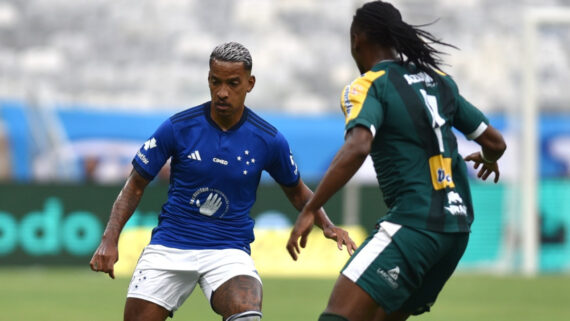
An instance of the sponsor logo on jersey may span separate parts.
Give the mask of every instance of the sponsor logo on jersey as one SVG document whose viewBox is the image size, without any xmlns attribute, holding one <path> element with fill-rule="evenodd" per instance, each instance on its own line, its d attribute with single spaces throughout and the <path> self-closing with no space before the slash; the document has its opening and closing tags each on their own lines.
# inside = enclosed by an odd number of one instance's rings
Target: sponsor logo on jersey
<svg viewBox="0 0 570 321">
<path fill-rule="evenodd" d="M 149 161 L 145 155 L 139 150 L 136 155 L 137 155 L 137 156 L 145 165 L 149 163 Z"/>
<path fill-rule="evenodd" d="M 198 207 L 199 213 L 206 216 L 222 217 L 228 212 L 229 208 L 229 200 L 227 196 L 220 190 L 207 187 L 203 187 L 198 189 L 192 196 L 190 200 L 190 205 Z"/>
<path fill-rule="evenodd" d="M 398 288 L 399 286 L 397 282 L 399 276 L 400 270 L 398 266 L 395 267 L 387 271 L 384 270 L 380 268 L 377 271 L 378 274 L 394 289 Z"/>
<path fill-rule="evenodd" d="M 439 155 L 433 156 L 429 158 L 429 162 L 430 170 L 431 174 L 432 184 L 435 190 L 439 190 L 443 189 L 447 187 L 453 188 L 455 187 L 452 176 L 451 166 L 452 162 L 451 158 L 444 158 L 440 153 Z"/>
<path fill-rule="evenodd" d="M 154 137 L 145 142 L 143 147 L 145 151 L 153 148 L 157 147 L 156 140 Z"/>
<path fill-rule="evenodd" d="M 351 120 L 356 118 L 360 113 L 369 90 L 374 81 L 385 74 L 384 69 L 379 71 L 368 71 L 360 77 L 356 79 L 350 84 L 344 88 L 341 97 L 341 108 L 345 116 L 345 122 L 347 123 Z"/>
<path fill-rule="evenodd" d="M 433 78 L 426 73 L 424 72 L 419 72 L 421 73 L 413 74 L 405 74 L 404 77 L 410 86 L 411 85 L 415 83 L 424 82 L 427 84 L 425 85 L 431 86 L 435 83 L 434 82 Z"/>
<path fill-rule="evenodd" d="M 291 164 L 294 168 L 294 175 L 297 175 L 298 173 L 298 169 L 297 165 L 294 160 L 293 155 L 291 150 L 290 152 L 290 160 Z"/>
<path fill-rule="evenodd" d="M 187 156 L 190 160 L 191 159 L 195 160 L 200 161 L 202 160 L 200 154 L 198 150 L 197 150 L 193 152 Z"/>
<path fill-rule="evenodd" d="M 464 204 L 462 199 L 458 193 L 453 191 L 450 191 L 447 195 L 448 205 L 443 208 L 452 215 L 457 215 L 466 216 L 467 214 L 467 208 Z"/>
<path fill-rule="evenodd" d="M 214 157 L 212 160 L 213 162 L 221 164 L 227 166 L 229 162 L 226 160 L 221 159 L 217 158 Z"/>
</svg>

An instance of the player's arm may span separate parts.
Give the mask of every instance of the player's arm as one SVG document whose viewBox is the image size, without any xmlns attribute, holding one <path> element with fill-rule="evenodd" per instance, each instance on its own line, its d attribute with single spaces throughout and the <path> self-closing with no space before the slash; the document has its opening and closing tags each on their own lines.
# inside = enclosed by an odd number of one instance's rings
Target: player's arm
<svg viewBox="0 0 570 321">
<path fill-rule="evenodd" d="M 114 265 L 118 260 L 118 244 L 119 236 L 128 219 L 131 217 L 138 205 L 145 189 L 149 181 L 133 169 L 112 207 L 111 213 L 101 241 L 90 262 L 90 266 L 92 270 L 108 273 L 111 278 L 114 278 Z"/>
<path fill-rule="evenodd" d="M 353 177 L 363 163 L 370 152 L 373 136 L 370 130 L 361 126 L 356 126 L 349 130 L 346 136 L 345 142 L 339 151 L 335 156 L 313 196 L 306 204 L 299 215 L 286 247 L 292 257 L 295 261 L 300 250 L 298 243 L 299 238 L 301 238 L 301 247 L 306 246 L 306 237 L 310 231 L 313 222 L 319 215 L 319 211 L 324 204 Z"/>
<path fill-rule="evenodd" d="M 356 245 L 350 237 L 347 231 L 334 225 L 327 215 L 322 207 L 316 211 L 315 216 L 305 217 L 307 221 L 306 224 L 311 226 L 315 224 L 321 228 L 326 238 L 336 240 L 338 248 L 342 250 L 342 245 L 345 244 L 350 255 L 351 255 L 356 248 Z M 289 187 L 281 185 L 281 187 L 291 203 L 300 212 L 313 195 L 313 193 L 304 183 L 300 178 L 298 182 L 295 186 Z M 306 243 L 306 239 L 311 229 L 309 228 L 305 234 L 301 236 L 301 246 L 304 247 Z M 296 258 L 292 253 L 292 257 L 296 259 Z M 289 242 L 287 247 L 289 250 Z"/>
<path fill-rule="evenodd" d="M 494 182 L 497 183 L 500 175 L 499 169 L 497 161 L 503 154 L 506 149 L 506 144 L 503 137 L 499 131 L 490 125 L 488 125 L 484 132 L 478 137 L 474 139 L 481 147 L 481 151 L 473 153 L 465 157 L 465 161 L 474 161 L 474 169 L 478 169 L 481 164 L 483 165 L 479 171 L 477 176 L 483 180 L 487 179 L 491 173 L 495 173 L 495 177 Z"/>
</svg>

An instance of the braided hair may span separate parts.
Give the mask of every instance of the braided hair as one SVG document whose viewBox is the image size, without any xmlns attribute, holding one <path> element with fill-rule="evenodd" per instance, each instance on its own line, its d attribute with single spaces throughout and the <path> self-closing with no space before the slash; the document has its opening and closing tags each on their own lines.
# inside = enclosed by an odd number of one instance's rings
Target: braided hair
<svg viewBox="0 0 570 321">
<path fill-rule="evenodd" d="M 439 40 L 430 33 L 419 28 L 427 25 L 412 26 L 403 21 L 400 12 L 392 4 L 378 0 L 367 3 L 357 10 L 353 18 L 352 26 L 357 30 L 365 33 L 369 40 L 382 46 L 394 48 L 405 65 L 412 63 L 418 68 L 431 74 L 432 68 L 439 69 L 439 65 L 444 62 L 437 56 L 444 53 L 432 47 L 432 44 L 439 44 L 457 49 L 457 47 Z"/>
</svg>

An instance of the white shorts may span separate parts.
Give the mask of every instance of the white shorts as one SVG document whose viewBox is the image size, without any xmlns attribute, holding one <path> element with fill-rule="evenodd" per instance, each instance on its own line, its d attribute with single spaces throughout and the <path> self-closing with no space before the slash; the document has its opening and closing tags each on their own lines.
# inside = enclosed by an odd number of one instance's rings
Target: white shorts
<svg viewBox="0 0 570 321">
<path fill-rule="evenodd" d="M 212 293 L 226 281 L 238 275 L 246 275 L 254 277 L 262 283 L 251 258 L 245 251 L 237 249 L 205 250 L 183 250 L 157 245 L 147 245 L 143 251 L 135 269 L 128 290 L 127 297 L 143 299 L 159 305 L 172 312 L 176 311 L 190 295 L 198 282 L 207 299 L 210 301 Z"/>
</svg>

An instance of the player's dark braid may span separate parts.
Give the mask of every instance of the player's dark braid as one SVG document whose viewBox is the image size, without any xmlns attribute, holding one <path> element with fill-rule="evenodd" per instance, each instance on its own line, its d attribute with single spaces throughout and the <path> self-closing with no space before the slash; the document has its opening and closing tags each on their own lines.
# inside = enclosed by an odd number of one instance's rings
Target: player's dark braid
<svg viewBox="0 0 570 321">
<path fill-rule="evenodd" d="M 432 44 L 437 44 L 455 48 L 455 46 L 446 43 L 439 40 L 429 32 L 420 29 L 418 28 L 426 25 L 418 26 L 412 26 L 403 21 L 400 13 L 392 4 L 381 1 L 374 1 L 365 4 L 357 10 L 353 20 L 353 26 L 359 30 L 365 32 L 371 41 L 374 41 L 382 46 L 393 47 L 400 56 L 401 60 L 406 64 L 413 63 L 420 69 L 429 72 L 434 68 L 439 69 L 439 66 L 442 62 L 438 55 L 443 53 L 432 47 Z"/>
</svg>

